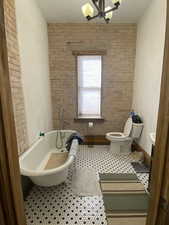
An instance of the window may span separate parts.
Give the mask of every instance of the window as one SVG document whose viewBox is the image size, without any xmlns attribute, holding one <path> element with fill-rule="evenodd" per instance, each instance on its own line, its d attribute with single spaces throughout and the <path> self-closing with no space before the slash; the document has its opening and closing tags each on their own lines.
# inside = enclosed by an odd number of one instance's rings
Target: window
<svg viewBox="0 0 169 225">
<path fill-rule="evenodd" d="M 101 117 L 101 93 L 102 63 L 102 56 L 96 55 L 84 55 L 82 56 L 77 56 L 78 76 L 78 118 L 96 118 L 96 119 Z"/>
</svg>

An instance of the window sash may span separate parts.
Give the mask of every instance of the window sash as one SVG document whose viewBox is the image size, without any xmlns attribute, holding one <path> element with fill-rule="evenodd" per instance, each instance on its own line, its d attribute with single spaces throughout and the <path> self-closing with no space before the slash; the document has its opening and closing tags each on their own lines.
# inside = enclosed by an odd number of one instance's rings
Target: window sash
<svg viewBox="0 0 169 225">
<path fill-rule="evenodd" d="M 93 116 L 100 117 L 101 113 L 101 88 L 79 88 L 78 91 L 78 97 L 79 95 L 78 102 L 78 115 L 81 116 L 87 116 L 91 117 Z"/>
<path fill-rule="evenodd" d="M 78 84 L 78 107 L 77 105 L 78 111 L 78 116 L 88 118 L 86 117 L 96 118 L 101 117 L 101 101 L 102 83 L 101 85 L 102 79 L 102 56 L 98 55 L 92 56 L 91 60 L 94 59 L 94 60 L 90 62 L 90 58 L 91 56 L 86 55 L 84 56 L 77 56 L 77 60 Z M 91 68 L 91 72 L 90 69 L 89 69 L 85 71 L 84 66 L 85 64 L 87 67 L 87 61 L 89 61 L 89 68 Z M 93 62 L 98 65 L 98 68 L 94 68 L 92 64 Z M 89 75 L 89 84 L 87 84 L 88 80 L 85 76 L 86 73 L 88 77 Z M 98 72 L 98 78 L 97 75 L 96 75 Z"/>
<path fill-rule="evenodd" d="M 103 57 L 99 56 L 79 56 L 78 59 L 78 86 L 81 87 L 101 87 L 101 72 L 102 71 L 101 58 Z M 87 69 L 84 67 L 88 67 Z M 96 67 L 97 65 L 97 69 Z"/>
</svg>

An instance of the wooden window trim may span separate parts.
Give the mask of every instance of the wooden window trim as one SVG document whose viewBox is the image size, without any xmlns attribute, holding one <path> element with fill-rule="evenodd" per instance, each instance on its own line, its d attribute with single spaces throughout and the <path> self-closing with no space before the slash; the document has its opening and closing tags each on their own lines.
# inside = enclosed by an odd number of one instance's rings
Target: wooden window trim
<svg viewBox="0 0 169 225">
<path fill-rule="evenodd" d="M 84 50 L 82 51 L 72 51 L 72 55 L 77 56 L 94 55 L 98 55 L 103 56 L 107 54 L 107 51 L 105 50 Z"/>
<path fill-rule="evenodd" d="M 97 117 L 99 118 L 93 117 L 82 117 L 78 116 L 80 117 L 74 118 L 75 123 L 76 122 L 105 122 L 105 119 L 102 117 Z"/>
</svg>

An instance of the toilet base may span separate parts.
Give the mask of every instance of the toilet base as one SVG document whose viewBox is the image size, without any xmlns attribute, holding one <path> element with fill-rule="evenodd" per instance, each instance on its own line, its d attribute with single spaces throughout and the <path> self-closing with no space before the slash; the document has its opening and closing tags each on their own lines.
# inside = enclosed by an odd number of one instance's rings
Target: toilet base
<svg viewBox="0 0 169 225">
<path fill-rule="evenodd" d="M 114 154 L 124 154 L 131 153 L 131 147 L 132 141 L 128 141 L 126 142 L 111 142 L 110 147 L 110 152 Z"/>
</svg>

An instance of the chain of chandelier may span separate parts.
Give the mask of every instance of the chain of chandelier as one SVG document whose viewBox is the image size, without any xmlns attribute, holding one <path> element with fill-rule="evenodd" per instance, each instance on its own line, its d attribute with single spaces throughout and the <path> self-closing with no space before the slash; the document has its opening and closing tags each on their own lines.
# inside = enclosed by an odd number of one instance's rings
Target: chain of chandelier
<svg viewBox="0 0 169 225">
<path fill-rule="evenodd" d="M 104 19 L 106 23 L 109 23 L 113 15 L 113 11 L 118 10 L 122 0 L 111 0 L 113 4 L 113 6 L 106 6 L 105 4 L 105 0 L 91 0 L 97 11 L 96 15 L 94 15 L 94 9 L 90 3 L 86 3 L 86 4 L 82 6 L 82 12 L 84 16 L 88 21 L 94 19 L 98 17 Z"/>
</svg>

